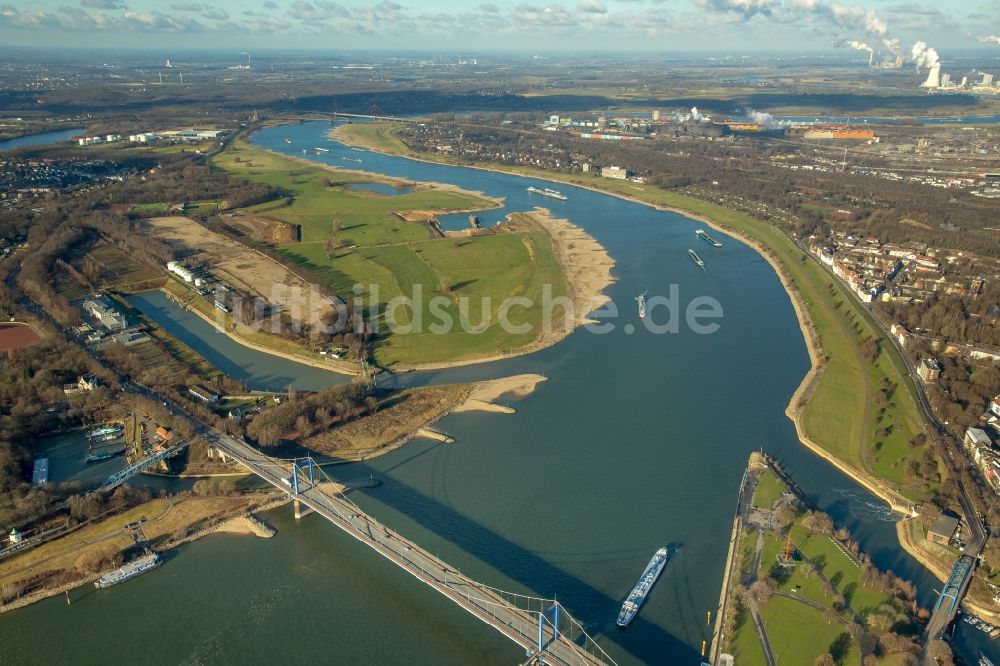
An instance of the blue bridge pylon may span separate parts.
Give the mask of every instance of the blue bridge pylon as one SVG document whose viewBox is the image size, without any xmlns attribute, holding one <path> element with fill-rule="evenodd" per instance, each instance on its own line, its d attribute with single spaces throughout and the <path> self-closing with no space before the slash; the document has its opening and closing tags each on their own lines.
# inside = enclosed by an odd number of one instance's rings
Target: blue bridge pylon
<svg viewBox="0 0 1000 666">
<path fill-rule="evenodd" d="M 291 484 L 294 497 L 300 494 L 300 472 L 304 472 L 308 481 L 309 487 L 315 486 L 315 466 L 312 458 L 308 457 L 304 459 L 293 461 L 293 466 Z"/>
<path fill-rule="evenodd" d="M 558 640 L 559 636 L 559 612 L 560 608 L 559 604 L 556 600 L 549 609 L 538 613 L 538 639 L 536 656 L 542 654 L 550 643 Z M 551 640 L 546 640 L 545 631 L 546 623 L 551 624 L 552 630 Z"/>
</svg>

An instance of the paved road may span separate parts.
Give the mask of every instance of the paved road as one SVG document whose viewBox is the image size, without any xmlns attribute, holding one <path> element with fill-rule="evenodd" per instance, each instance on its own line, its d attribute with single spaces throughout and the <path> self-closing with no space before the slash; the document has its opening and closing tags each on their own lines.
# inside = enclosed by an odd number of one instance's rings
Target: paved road
<svg viewBox="0 0 1000 666">
<path fill-rule="evenodd" d="M 756 602 L 750 597 L 749 604 L 750 612 L 758 634 L 759 639 L 761 643 L 768 666 L 778 666 L 772 651 Z"/>
</svg>

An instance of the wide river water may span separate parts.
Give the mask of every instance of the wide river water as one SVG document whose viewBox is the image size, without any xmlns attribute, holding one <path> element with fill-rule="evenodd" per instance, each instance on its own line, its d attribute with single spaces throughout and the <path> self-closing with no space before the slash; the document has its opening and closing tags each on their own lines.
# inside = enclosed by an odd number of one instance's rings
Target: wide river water
<svg viewBox="0 0 1000 666">
<path fill-rule="evenodd" d="M 339 478 L 381 477 L 383 486 L 352 496 L 364 509 L 479 580 L 499 587 L 557 597 L 621 664 L 698 664 L 701 641 L 711 637 L 705 613 L 716 608 L 738 485 L 750 451 L 762 447 L 781 461 L 814 501 L 857 539 L 877 564 L 917 583 L 921 604 L 932 605 L 937 581 L 899 548 L 890 515 L 882 503 L 801 446 L 783 409 L 809 367 L 805 347 L 790 301 L 770 266 L 747 245 L 719 234 L 724 246 L 715 250 L 695 237 L 696 221 L 576 187 L 558 186 L 570 198 L 564 202 L 528 194 L 525 187 L 550 183 L 487 171 L 437 165 L 350 149 L 327 139 L 329 123 L 306 123 L 262 130 L 252 140 L 263 147 L 301 157 L 303 148 L 330 148 L 308 159 L 419 181 L 439 181 L 506 198 L 504 213 L 543 206 L 581 226 L 603 244 L 617 263 L 609 293 L 622 313 L 614 332 L 600 336 L 581 329 L 554 347 L 513 360 L 404 377 L 409 384 L 467 381 L 532 371 L 550 377 L 533 395 L 512 402 L 516 415 L 460 413 L 437 423 L 459 441 L 451 446 L 419 440 L 371 462 L 333 468 Z M 399 664 L 512 664 L 521 652 L 495 632 L 315 515 L 296 522 L 281 508 L 265 516 L 279 531 L 273 539 L 215 535 L 176 550 L 164 567 L 110 590 L 79 592 L 71 607 L 57 597 L 0 618 L 0 642 L 14 663 L 120 661 L 141 654 L 156 663 L 234 663 L 318 659 L 328 663 Z M 132 303 L 228 372 L 256 387 L 314 389 L 345 378 L 243 348 L 157 293 L 134 296 Z M 696 296 L 712 296 L 724 307 L 719 332 L 654 335 L 641 327 L 629 334 L 624 324 L 636 324 L 634 296 L 665 294 L 672 283 L 678 285 L 683 306 Z M 681 545 L 631 628 L 620 633 L 613 624 L 620 604 L 656 547 L 670 542 Z M 688 257 L 687 248 L 696 248 L 708 265 L 701 271 Z M 980 645 L 980 635 L 962 630 L 958 638 Z"/>
<path fill-rule="evenodd" d="M 82 134 L 83 128 L 71 128 L 69 129 L 57 130 L 49 132 L 27 135 L 3 141 L 0 141 L 0 151 L 11 150 L 28 147 L 36 147 L 69 140 Z"/>
</svg>

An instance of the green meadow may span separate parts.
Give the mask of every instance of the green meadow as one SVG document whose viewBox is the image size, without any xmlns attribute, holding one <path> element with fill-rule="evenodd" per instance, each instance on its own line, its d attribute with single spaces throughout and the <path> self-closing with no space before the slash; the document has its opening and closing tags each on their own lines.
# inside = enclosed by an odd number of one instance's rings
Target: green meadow
<svg viewBox="0 0 1000 666">
<path fill-rule="evenodd" d="M 375 175 L 329 170 L 265 151 L 240 141 L 213 160 L 213 166 L 238 176 L 273 185 L 286 195 L 280 198 L 242 211 L 300 225 L 302 242 L 281 245 L 279 250 L 288 262 L 305 267 L 345 300 L 356 299 L 355 284 L 364 287 L 361 296 L 369 313 L 379 312 L 375 360 L 384 367 L 465 361 L 507 353 L 536 341 L 541 330 L 542 307 L 512 308 L 508 318 L 512 324 L 529 324 L 530 332 L 507 332 L 499 323 L 499 305 L 509 297 L 522 296 L 539 301 L 545 284 L 553 285 L 553 296 L 565 295 L 565 284 L 548 234 L 527 216 L 516 215 L 509 231 L 457 238 L 444 237 L 426 221 L 405 221 L 399 214 L 416 213 L 419 220 L 427 211 L 482 210 L 496 204 L 473 193 L 422 184 L 404 183 L 413 190 L 392 196 L 348 187 L 351 183 L 398 182 Z M 422 307 L 404 306 L 385 311 L 392 299 L 415 299 Z M 445 333 L 430 328 L 447 321 L 456 323 Z"/>
</svg>

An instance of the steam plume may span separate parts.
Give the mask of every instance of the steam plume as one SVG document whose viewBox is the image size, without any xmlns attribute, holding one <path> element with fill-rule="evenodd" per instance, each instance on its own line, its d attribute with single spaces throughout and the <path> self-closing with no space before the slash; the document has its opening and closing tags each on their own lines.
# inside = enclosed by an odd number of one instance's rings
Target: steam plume
<svg viewBox="0 0 1000 666">
<path fill-rule="evenodd" d="M 913 46 L 911 50 L 911 55 L 918 72 L 923 68 L 927 68 L 929 71 L 927 79 L 920 86 L 930 88 L 936 88 L 940 86 L 940 72 L 941 68 L 940 59 L 935 49 L 928 47 L 926 43 L 922 41 L 918 41 Z"/>
</svg>

